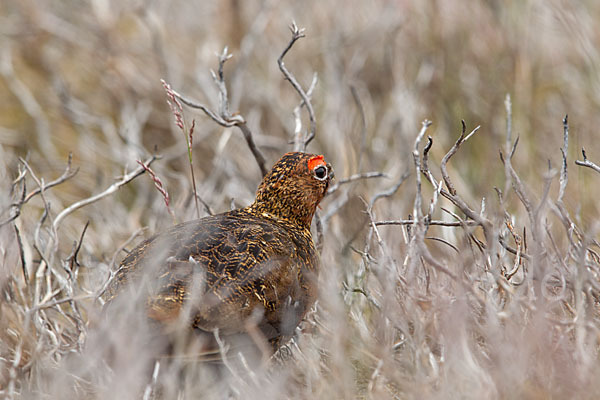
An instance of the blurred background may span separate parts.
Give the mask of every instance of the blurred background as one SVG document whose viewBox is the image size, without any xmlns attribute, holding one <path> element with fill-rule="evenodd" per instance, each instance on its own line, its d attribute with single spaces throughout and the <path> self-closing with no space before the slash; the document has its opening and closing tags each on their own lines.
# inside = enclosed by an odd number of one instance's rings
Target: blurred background
<svg viewBox="0 0 600 400">
<path fill-rule="evenodd" d="M 474 368 L 465 382 L 440 366 L 435 376 L 396 363 L 400 376 L 390 372 L 388 384 L 369 379 L 385 371 L 388 362 L 372 356 L 378 321 L 364 302 L 356 309 L 341 284 L 363 260 L 352 248 L 363 248 L 370 235 L 365 205 L 374 195 L 390 189 L 407 170 L 413 174 L 393 197 L 382 199 L 374 211 L 377 220 L 409 218 L 415 194 L 412 148 L 424 118 L 434 122 L 427 132 L 433 139 L 429 165 L 439 180 L 438 164 L 460 133 L 462 119 L 469 129 L 482 125 L 448 165 L 458 192 L 478 209 L 484 197 L 490 204 L 496 197 L 494 187 L 505 188 L 505 171 L 498 154 L 505 149 L 507 118 L 505 98 L 512 97 L 512 138 L 520 137 L 513 164 L 534 200 L 542 198 L 543 183 L 549 167 L 560 170 L 564 115 L 569 114 L 570 144 L 567 156 L 570 177 L 564 205 L 584 231 L 598 221 L 599 174 L 573 165 L 584 146 L 591 161 L 600 161 L 600 29 L 600 2 L 591 0 L 465 1 L 301 1 L 215 1 L 7 0 L 0 5 L 0 222 L 9 218 L 20 189 L 10 184 L 17 178 L 24 158 L 39 181 L 48 182 L 63 174 L 70 152 L 78 175 L 46 192 L 50 220 L 71 204 L 103 191 L 154 153 L 162 157 L 151 165 L 170 196 L 176 223 L 196 217 L 184 132 L 176 126 L 160 79 L 185 96 L 217 110 L 219 93 L 209 71 L 218 68 L 218 55 L 226 45 L 233 56 L 224 69 L 231 111 L 243 115 L 269 166 L 292 147 L 295 124 L 293 111 L 301 99 L 278 70 L 277 59 L 292 37 L 288 27 L 295 20 L 307 36 L 297 42 L 285 58 L 286 66 L 307 89 L 316 73 L 318 80 L 312 98 L 317 124 L 316 137 L 306 151 L 325 155 L 339 180 L 361 172 L 380 171 L 388 176 L 347 183 L 323 202 L 324 230 L 325 297 L 340 297 L 330 309 L 349 337 L 333 346 L 341 351 L 333 377 L 342 377 L 343 389 L 326 380 L 317 367 L 311 372 L 315 381 L 298 392 L 322 398 L 365 396 L 450 398 L 461 393 L 505 397 L 510 393 L 564 396 L 563 385 L 535 384 L 513 372 L 510 358 L 493 361 L 498 373 L 479 377 L 476 334 L 465 342 L 472 347 L 456 357 Z M 116 252 L 137 232 L 134 243 L 174 224 L 150 177 L 144 174 L 106 198 L 71 213 L 60 223 L 52 248 L 57 260 L 65 260 L 89 220 L 80 254 L 82 291 L 93 293 L 124 253 Z M 199 196 L 215 213 L 250 204 L 262 174 L 238 129 L 220 127 L 200 111 L 183 107 L 187 126 L 194 120 L 193 164 Z M 0 228 L 3 262 L 0 285 L 19 273 L 18 250 L 11 224 Z M 38 195 L 22 207 L 17 224 L 29 249 L 45 205 Z M 380 227 L 392 260 L 401 264 L 406 256 L 406 231 L 399 227 Z M 505 205 L 512 215 L 525 216 L 524 208 L 513 194 Z M 414 322 L 411 335 L 427 336 L 427 325 L 439 316 L 421 324 Z M 521 358 L 522 371 L 532 371 L 538 363 Z M 441 228 L 438 234 L 450 241 L 461 235 Z M 33 250 L 24 252 L 26 261 L 35 262 L 39 257 Z M 26 179 L 28 192 L 38 186 L 30 173 Z M 446 255 L 449 248 L 435 244 L 431 251 Z M 550 186 L 550 197 L 557 197 L 558 179 Z M 2 351 L 10 353 L 13 339 L 5 339 Z M 431 185 L 424 183 L 425 204 L 432 192 Z M 567 242 L 564 232 L 555 238 L 559 246 Z M 423 353 L 414 350 L 412 362 L 419 363 Z M 303 130 L 310 125 L 303 109 Z M 275 394 L 288 393 L 278 385 Z M 439 208 L 433 216 L 444 218 Z"/>
</svg>

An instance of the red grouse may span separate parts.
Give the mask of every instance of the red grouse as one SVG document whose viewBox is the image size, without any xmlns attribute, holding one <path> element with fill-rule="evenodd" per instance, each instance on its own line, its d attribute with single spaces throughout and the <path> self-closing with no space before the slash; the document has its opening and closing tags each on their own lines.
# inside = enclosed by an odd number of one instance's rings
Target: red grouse
<svg viewBox="0 0 600 400">
<path fill-rule="evenodd" d="M 104 295 L 104 299 L 110 302 L 121 293 L 124 286 L 144 281 L 147 286 L 144 293 L 147 316 L 151 322 L 165 328 L 172 322 L 184 320 L 192 330 L 210 341 L 216 330 L 222 337 L 248 334 L 249 320 L 275 350 L 289 338 L 317 297 L 317 279 L 320 261 L 310 231 L 311 224 L 316 208 L 325 195 L 333 175 L 332 168 L 321 155 L 292 152 L 284 155 L 264 178 L 258 188 L 255 200 L 250 206 L 177 225 L 162 233 L 141 243 L 121 262 L 120 267 Z"/>
</svg>

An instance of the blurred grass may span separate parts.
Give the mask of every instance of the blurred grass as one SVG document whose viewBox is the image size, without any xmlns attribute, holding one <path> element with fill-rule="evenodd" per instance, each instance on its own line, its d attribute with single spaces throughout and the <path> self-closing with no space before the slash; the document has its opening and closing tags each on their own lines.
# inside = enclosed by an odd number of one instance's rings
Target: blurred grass
<svg viewBox="0 0 600 400">
<path fill-rule="evenodd" d="M 437 178 L 439 162 L 459 135 L 461 118 L 470 129 L 481 124 L 481 130 L 461 147 L 448 166 L 458 191 L 472 205 L 479 207 L 484 196 L 491 211 L 499 215 L 494 187 L 504 188 L 505 176 L 498 152 L 504 148 L 506 130 L 505 97 L 510 94 L 513 104 L 513 138 L 521 138 L 512 163 L 534 198 L 540 200 L 549 161 L 556 171 L 561 166 L 562 117 L 570 115 L 569 184 L 564 203 L 577 225 L 597 238 L 599 175 L 574 165 L 583 146 L 591 160 L 600 161 L 600 145 L 596 131 L 600 123 L 600 30 L 600 3 L 593 1 L 433 1 L 261 2 L 223 1 L 158 2 L 93 0 L 89 2 L 10 0 L 0 3 L 0 206 L 2 222 L 10 215 L 9 204 L 18 197 L 9 184 L 19 175 L 19 157 L 25 158 L 39 178 L 47 182 L 62 174 L 69 152 L 78 176 L 46 192 L 53 216 L 74 202 L 99 192 L 154 151 L 165 156 L 152 165 L 170 193 L 179 221 L 195 217 L 184 138 L 174 125 L 160 79 L 187 96 L 216 108 L 218 94 L 208 71 L 217 67 L 216 55 L 227 45 L 235 56 L 224 67 L 233 110 L 242 113 L 270 164 L 291 148 L 294 126 L 293 111 L 300 99 L 277 69 L 276 60 L 289 40 L 288 25 L 293 19 L 308 32 L 286 57 L 286 64 L 306 88 L 316 71 L 320 79 L 312 99 L 319 129 L 308 151 L 324 154 L 340 178 L 364 171 L 385 171 L 391 178 L 362 181 L 342 188 L 337 195 L 350 198 L 329 221 L 325 240 L 322 311 L 328 327 L 345 327 L 332 344 L 330 331 L 303 339 L 305 381 L 297 377 L 300 395 L 273 385 L 271 397 L 351 398 L 355 396 L 417 398 L 499 397 L 503 398 L 596 397 L 599 389 L 592 373 L 578 383 L 544 381 L 544 376 L 561 376 L 561 358 L 575 364 L 566 376 L 577 376 L 580 365 L 562 353 L 542 364 L 515 353 L 540 355 L 535 342 L 568 351 L 544 335 L 544 323 L 534 327 L 519 306 L 506 311 L 517 324 L 493 327 L 453 327 L 451 317 L 471 307 L 454 301 L 443 279 L 423 293 L 424 276 L 418 275 L 414 293 L 405 293 L 408 308 L 422 297 L 433 303 L 427 307 L 398 311 L 396 322 L 414 337 L 436 337 L 447 350 L 456 344 L 459 350 L 435 373 L 423 369 L 441 350 L 427 353 L 418 347 L 387 354 L 381 344 L 397 341 L 383 327 L 391 321 L 372 309 L 363 297 L 343 291 L 341 282 L 355 279 L 369 288 L 374 282 L 361 267 L 361 258 L 348 247 L 363 248 L 369 229 L 360 196 L 368 200 L 389 187 L 409 168 L 413 175 L 393 198 L 381 200 L 375 211 L 378 219 L 401 219 L 413 212 L 414 189 L 413 144 L 423 118 L 432 119 L 430 165 Z M 95 291 L 106 275 L 115 252 L 141 226 L 148 237 L 173 223 L 147 175 L 141 176 L 113 195 L 73 213 L 59 227 L 56 260 L 66 259 L 87 220 L 91 222 L 80 251 L 82 291 Z M 199 194 L 217 213 L 251 202 L 261 174 L 239 131 L 219 127 L 203 115 L 188 109 L 184 114 L 188 122 L 195 118 L 194 164 Z M 10 225 L 0 228 L 0 247 L 3 255 L 0 285 L 21 277 L 13 230 Z M 39 195 L 24 206 L 17 223 L 29 250 L 44 206 Z M 380 227 L 392 259 L 401 266 L 410 248 L 400 227 Z M 26 374 L 17 377 L 25 397 L 47 397 L 60 391 L 45 379 Z M 520 232 L 527 223 L 523 206 L 512 192 L 505 205 Z M 474 353 L 486 342 L 503 346 L 487 371 Z M 361 157 L 361 119 L 349 87 L 355 86 L 366 115 L 366 149 Z M 2 363 L 6 369 L 17 341 L 14 336 L 0 334 Z M 463 233 L 451 228 L 432 228 L 432 232 L 464 249 Z M 3 323 L 20 330 L 14 307 L 14 296 L 1 307 Z M 558 221 L 549 217 L 548 225 L 561 249 L 569 242 Z M 475 258 L 464 252 L 452 267 L 477 269 Z M 452 261 L 452 250 L 440 243 L 427 243 L 433 252 Z M 333 361 L 323 362 L 312 346 L 331 349 Z M 531 342 L 513 341 L 521 321 Z M 597 316 L 588 314 L 591 332 L 598 333 Z M 24 256 L 30 265 L 40 257 L 31 250 Z M 555 178 L 549 197 L 556 198 L 559 182 Z M 431 185 L 423 184 L 424 199 L 431 198 Z M 51 353 L 56 362 L 70 349 Z M 595 351 L 586 365 L 599 365 Z M 371 384 L 379 374 L 388 382 Z M 28 175 L 28 192 L 37 186 Z M 44 349 L 38 349 L 34 356 L 44 360 Z M 335 198 L 324 201 L 324 213 Z M 384 360 L 377 375 L 377 360 Z M 438 208 L 433 218 L 444 216 Z"/>
</svg>

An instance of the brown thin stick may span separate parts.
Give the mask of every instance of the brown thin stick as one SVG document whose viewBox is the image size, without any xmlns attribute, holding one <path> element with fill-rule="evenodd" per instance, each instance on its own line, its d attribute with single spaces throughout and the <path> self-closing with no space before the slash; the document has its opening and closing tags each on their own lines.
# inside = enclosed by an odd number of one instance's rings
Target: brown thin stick
<svg viewBox="0 0 600 400">
<path fill-rule="evenodd" d="M 80 236 L 79 240 L 76 244 L 72 253 L 68 258 L 67 256 L 67 260 L 69 263 L 69 267 L 71 271 L 73 270 L 75 265 L 79 266 L 79 261 L 78 263 L 77 257 L 79 252 L 86 232 L 90 222 L 88 220 L 85 225 Z"/>
<path fill-rule="evenodd" d="M 22 239 L 20 235 L 20 232 L 15 222 L 13 226 L 15 230 L 15 234 L 17 239 L 18 249 L 19 247 L 19 253 L 24 279 L 26 286 L 29 286 L 29 279 L 25 257 L 23 247 Z"/>
<path fill-rule="evenodd" d="M 437 241 L 442 243 L 445 244 L 450 247 L 454 250 L 456 251 L 456 253 L 460 254 L 460 252 L 458 248 L 446 240 L 441 238 L 435 237 L 425 237 L 425 239 Z"/>
</svg>

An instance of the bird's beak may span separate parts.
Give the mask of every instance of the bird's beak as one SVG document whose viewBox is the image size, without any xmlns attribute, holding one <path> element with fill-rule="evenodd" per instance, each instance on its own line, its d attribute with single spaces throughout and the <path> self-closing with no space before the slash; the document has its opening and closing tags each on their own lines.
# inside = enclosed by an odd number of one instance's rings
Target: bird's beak
<svg viewBox="0 0 600 400">
<path fill-rule="evenodd" d="M 326 166 L 328 173 L 328 180 L 330 181 L 334 179 L 335 179 L 335 174 L 333 169 L 331 165 L 331 164 L 328 163 Z"/>
<path fill-rule="evenodd" d="M 330 163 L 326 164 L 327 172 L 327 180 L 325 186 L 323 195 L 325 196 L 326 195 L 330 185 L 331 181 L 335 179 L 335 175 L 332 167 Z"/>
</svg>

